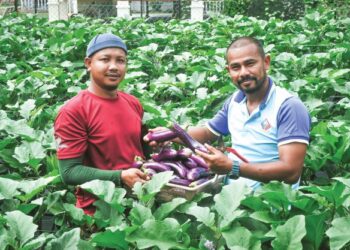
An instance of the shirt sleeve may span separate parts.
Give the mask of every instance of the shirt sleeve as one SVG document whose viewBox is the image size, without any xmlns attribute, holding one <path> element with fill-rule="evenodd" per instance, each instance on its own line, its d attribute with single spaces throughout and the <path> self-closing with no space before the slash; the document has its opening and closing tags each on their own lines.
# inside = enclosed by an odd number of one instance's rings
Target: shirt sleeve
<svg viewBox="0 0 350 250">
<path fill-rule="evenodd" d="M 79 114 L 74 114 L 67 110 L 63 108 L 59 113 L 55 120 L 54 129 L 55 137 L 57 145 L 57 156 L 59 160 L 79 157 L 83 155 L 87 148 L 87 128 L 85 128 L 85 124 L 82 118 Z"/>
<path fill-rule="evenodd" d="M 121 170 L 103 170 L 92 167 L 82 165 L 82 161 L 81 157 L 77 158 L 63 160 L 59 160 L 59 164 L 60 174 L 62 179 L 65 184 L 72 185 L 79 185 L 89 181 L 98 179 L 101 180 L 106 180 L 114 182 L 117 186 L 121 186 Z"/>
<path fill-rule="evenodd" d="M 218 111 L 214 117 L 210 120 L 208 121 L 207 126 L 209 130 L 217 136 L 224 135 L 224 136 L 229 135 L 228 122 L 228 111 L 230 103 L 232 99 L 232 96 L 230 96 L 225 102 L 223 105 L 223 106 L 220 111 Z"/>
<path fill-rule="evenodd" d="M 279 111 L 277 115 L 277 125 L 278 133 L 277 131 L 278 146 L 289 143 L 294 142 L 299 142 L 309 144 L 310 134 L 311 121 L 310 116 L 304 104 L 296 97 L 291 97 L 284 102 L 281 106 Z"/>
</svg>

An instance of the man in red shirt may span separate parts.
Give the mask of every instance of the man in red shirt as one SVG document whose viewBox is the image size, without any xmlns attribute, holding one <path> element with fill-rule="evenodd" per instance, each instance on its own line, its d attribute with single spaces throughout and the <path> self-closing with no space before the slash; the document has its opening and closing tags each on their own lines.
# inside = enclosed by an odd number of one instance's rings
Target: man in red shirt
<svg viewBox="0 0 350 250">
<path fill-rule="evenodd" d="M 56 139 L 58 146 L 57 151 L 61 177 L 66 184 L 77 185 L 96 179 L 113 181 L 118 186 L 124 185 L 131 188 L 137 182 L 145 182 L 149 177 L 138 169 L 130 167 L 136 156 L 144 157 L 141 142 L 141 133 L 143 109 L 139 101 L 133 96 L 118 90 L 118 85 L 124 78 L 127 67 L 127 48 L 124 42 L 118 37 L 112 34 L 101 34 L 93 38 L 88 45 L 85 61 L 85 65 L 90 75 L 90 83 L 88 89 L 82 91 L 62 106 L 56 118 L 54 126 Z M 90 194 L 77 187 L 77 207 L 82 208 L 86 214 L 92 215 L 95 211 L 93 203 L 96 199 Z"/>
</svg>

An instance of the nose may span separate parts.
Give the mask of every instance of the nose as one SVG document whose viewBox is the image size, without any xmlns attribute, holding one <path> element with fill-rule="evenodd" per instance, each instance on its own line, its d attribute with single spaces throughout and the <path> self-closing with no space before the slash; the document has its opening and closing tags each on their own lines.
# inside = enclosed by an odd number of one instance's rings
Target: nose
<svg viewBox="0 0 350 250">
<path fill-rule="evenodd" d="M 249 71 L 247 67 L 243 66 L 241 66 L 240 73 L 240 77 L 243 77 L 249 75 Z"/>
<path fill-rule="evenodd" d="M 110 62 L 109 66 L 109 70 L 118 70 L 118 64 L 116 62 L 112 61 L 113 62 Z"/>
</svg>

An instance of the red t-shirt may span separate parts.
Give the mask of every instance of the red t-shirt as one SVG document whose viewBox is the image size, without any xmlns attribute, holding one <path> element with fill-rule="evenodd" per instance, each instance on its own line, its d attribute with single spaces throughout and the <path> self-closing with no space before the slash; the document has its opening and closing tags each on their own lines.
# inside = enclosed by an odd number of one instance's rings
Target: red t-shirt
<svg viewBox="0 0 350 250">
<path fill-rule="evenodd" d="M 141 141 L 141 130 L 143 111 L 141 104 L 134 96 L 118 91 L 118 97 L 115 99 L 109 99 L 98 97 L 87 90 L 83 90 L 76 96 L 67 102 L 60 110 L 55 121 L 55 137 L 58 144 L 57 155 L 59 160 L 82 157 L 84 165 L 106 170 L 115 170 L 128 168 L 134 160 L 135 155 L 143 157 Z M 92 204 L 95 200 L 90 196 L 78 189 L 76 194 L 77 198 L 77 206 L 83 208 Z"/>
</svg>

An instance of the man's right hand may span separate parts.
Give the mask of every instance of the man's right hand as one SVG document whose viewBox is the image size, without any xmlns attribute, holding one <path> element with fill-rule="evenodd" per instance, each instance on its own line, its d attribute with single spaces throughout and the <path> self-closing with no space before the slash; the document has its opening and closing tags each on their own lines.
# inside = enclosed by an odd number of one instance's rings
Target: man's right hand
<svg viewBox="0 0 350 250">
<path fill-rule="evenodd" d="M 157 150 L 160 147 L 162 147 L 166 145 L 167 144 L 169 144 L 169 141 L 163 142 L 158 142 L 150 140 L 149 139 L 146 134 L 143 138 L 143 140 L 149 144 L 153 149 L 153 150 Z M 164 127 L 155 127 L 157 128 L 149 129 L 149 133 L 154 132 L 165 131 L 170 130 Z"/>
<path fill-rule="evenodd" d="M 146 174 L 141 171 L 141 170 L 134 168 L 129 168 L 131 169 L 122 170 L 121 175 L 121 179 L 122 183 L 130 188 L 132 188 L 136 182 L 140 182 L 143 183 L 149 180 L 151 178 Z"/>
</svg>

